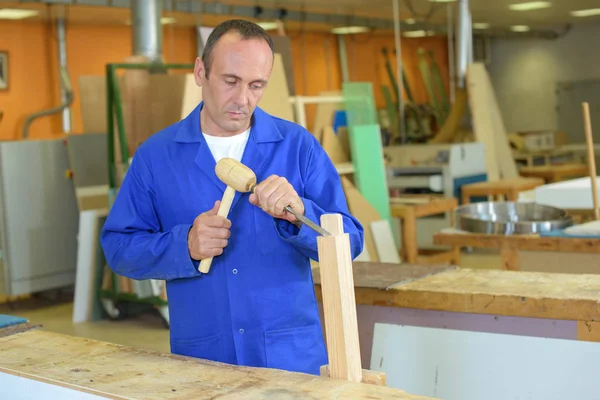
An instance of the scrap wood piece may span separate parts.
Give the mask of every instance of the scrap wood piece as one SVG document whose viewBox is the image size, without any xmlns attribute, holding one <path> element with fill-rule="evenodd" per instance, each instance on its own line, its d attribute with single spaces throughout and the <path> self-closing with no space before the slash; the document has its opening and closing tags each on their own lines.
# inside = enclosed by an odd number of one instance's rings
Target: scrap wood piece
<svg viewBox="0 0 600 400">
<path fill-rule="evenodd" d="M 321 218 L 321 226 L 331 233 L 331 237 L 318 236 L 319 267 L 321 272 L 323 304 L 327 347 L 329 358 L 330 376 L 335 379 L 342 379 L 354 382 L 362 382 L 362 371 L 355 299 L 349 234 L 343 232 L 343 222 L 341 214 L 323 214 Z"/>
</svg>

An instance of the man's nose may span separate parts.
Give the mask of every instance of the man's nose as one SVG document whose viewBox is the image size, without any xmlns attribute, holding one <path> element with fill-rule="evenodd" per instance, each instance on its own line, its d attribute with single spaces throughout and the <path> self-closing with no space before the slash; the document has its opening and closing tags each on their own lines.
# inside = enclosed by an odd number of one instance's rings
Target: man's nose
<svg viewBox="0 0 600 400">
<path fill-rule="evenodd" d="M 248 92 L 249 90 L 247 86 L 243 85 L 239 85 L 236 95 L 234 99 L 235 103 L 238 105 L 242 106 L 246 106 L 248 103 L 248 97 L 249 93 Z"/>
</svg>

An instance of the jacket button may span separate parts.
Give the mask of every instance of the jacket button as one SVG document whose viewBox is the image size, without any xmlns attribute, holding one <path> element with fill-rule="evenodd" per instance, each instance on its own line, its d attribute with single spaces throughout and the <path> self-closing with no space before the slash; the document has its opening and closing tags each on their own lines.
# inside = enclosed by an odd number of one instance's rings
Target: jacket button
<svg viewBox="0 0 600 400">
<path fill-rule="evenodd" d="M 243 329 L 239 329 L 239 333 L 243 334 L 244 333 L 244 329 L 242 328 Z"/>
<path fill-rule="evenodd" d="M 237 274 L 238 270 L 236 269 L 234 269 L 232 270 L 233 274 Z"/>
</svg>

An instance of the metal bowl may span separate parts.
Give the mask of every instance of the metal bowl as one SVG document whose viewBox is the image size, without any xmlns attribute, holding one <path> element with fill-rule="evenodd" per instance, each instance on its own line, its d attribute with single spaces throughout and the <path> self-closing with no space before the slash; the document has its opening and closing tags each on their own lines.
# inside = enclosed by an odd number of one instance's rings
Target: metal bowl
<svg viewBox="0 0 600 400">
<path fill-rule="evenodd" d="M 571 217 L 562 209 L 533 203 L 505 202 L 480 202 L 460 206 L 455 211 L 455 227 L 460 230 L 474 233 L 497 234 L 511 235 L 516 234 L 537 234 L 566 228 L 574 224 Z"/>
</svg>

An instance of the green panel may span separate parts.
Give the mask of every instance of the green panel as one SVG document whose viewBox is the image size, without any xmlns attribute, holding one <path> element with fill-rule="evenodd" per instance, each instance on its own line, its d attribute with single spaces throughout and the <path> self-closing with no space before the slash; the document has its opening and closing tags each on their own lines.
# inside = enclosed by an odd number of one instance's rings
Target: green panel
<svg viewBox="0 0 600 400">
<path fill-rule="evenodd" d="M 369 203 L 378 211 L 382 218 L 392 222 L 390 213 L 389 198 L 385 167 L 383 157 L 381 131 L 378 121 L 372 87 L 372 83 L 350 82 L 343 85 L 343 94 L 348 123 L 349 138 L 354 169 L 354 178 L 357 188 Z"/>
<path fill-rule="evenodd" d="M 385 167 L 383 162 L 381 134 L 379 125 L 367 125 L 353 126 L 349 127 L 349 134 L 352 156 L 352 160 L 355 170 L 354 175 L 356 186 L 366 200 L 378 211 L 382 218 L 391 222 L 390 214 L 389 197 L 387 186 Z"/>
<path fill-rule="evenodd" d="M 379 124 L 373 95 L 372 83 L 363 83 L 349 82 L 343 84 L 343 95 L 345 108 L 347 115 L 348 125 L 350 126 Z"/>
</svg>

